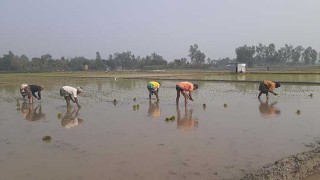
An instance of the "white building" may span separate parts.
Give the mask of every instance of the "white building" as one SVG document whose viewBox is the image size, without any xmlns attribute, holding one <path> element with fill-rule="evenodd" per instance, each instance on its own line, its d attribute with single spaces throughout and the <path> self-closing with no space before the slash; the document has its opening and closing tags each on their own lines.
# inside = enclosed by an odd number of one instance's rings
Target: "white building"
<svg viewBox="0 0 320 180">
<path fill-rule="evenodd" d="M 242 63 L 234 63 L 230 65 L 230 69 L 232 73 L 245 73 L 246 71 L 246 64 Z"/>
</svg>

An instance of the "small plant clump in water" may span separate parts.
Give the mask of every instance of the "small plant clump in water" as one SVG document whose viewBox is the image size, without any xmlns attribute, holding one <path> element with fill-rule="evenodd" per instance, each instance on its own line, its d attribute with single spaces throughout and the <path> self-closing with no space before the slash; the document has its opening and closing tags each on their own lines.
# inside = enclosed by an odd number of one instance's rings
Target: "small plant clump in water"
<svg viewBox="0 0 320 180">
<path fill-rule="evenodd" d="M 139 109 L 139 104 L 136 105 L 137 109 Z"/>
<path fill-rule="evenodd" d="M 169 119 L 173 121 L 174 119 L 175 121 L 175 116 L 171 116 Z"/>
<path fill-rule="evenodd" d="M 41 139 L 44 141 L 48 143 L 51 141 L 51 136 L 45 136 Z"/>
<path fill-rule="evenodd" d="M 227 106 L 226 102 L 224 105 L 224 108 L 228 107 Z"/>
<path fill-rule="evenodd" d="M 165 120 L 166 121 L 168 122 L 170 119 L 169 117 L 166 117 Z"/>
<path fill-rule="evenodd" d="M 206 103 L 204 103 L 203 106 L 204 110 L 206 107 Z"/>
<path fill-rule="evenodd" d="M 133 109 L 134 111 L 138 108 L 137 107 L 136 105 L 133 105 Z"/>
<path fill-rule="evenodd" d="M 136 98 L 133 98 L 133 101 L 136 102 Z"/>
<path fill-rule="evenodd" d="M 62 117 L 62 113 L 58 113 L 57 115 L 60 120 Z"/>
<path fill-rule="evenodd" d="M 302 111 L 298 110 L 295 112 L 299 115 L 302 113 L 300 112 Z"/>
</svg>

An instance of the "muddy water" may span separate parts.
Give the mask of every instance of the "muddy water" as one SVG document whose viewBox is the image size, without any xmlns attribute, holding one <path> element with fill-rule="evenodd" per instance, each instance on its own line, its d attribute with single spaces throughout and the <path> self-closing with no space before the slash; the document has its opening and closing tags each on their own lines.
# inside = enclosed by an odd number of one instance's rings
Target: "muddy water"
<svg viewBox="0 0 320 180">
<path fill-rule="evenodd" d="M 86 91 L 78 97 L 82 108 L 78 110 L 75 105 L 69 110 L 66 106 L 65 102 L 59 95 L 59 89 L 61 85 L 57 81 L 46 85 L 46 90 L 42 93 L 43 98 L 40 102 L 36 100 L 33 106 L 24 103 L 19 96 L 18 85 L 0 86 L 0 161 L 2 165 L 0 171 L 2 179 L 138 179 L 237 179 L 242 177 L 244 173 L 256 170 L 268 163 L 272 163 L 277 159 L 310 149 L 320 143 L 319 120 L 320 90 L 319 86 L 283 85 L 278 91 L 280 96 L 271 96 L 268 102 L 263 95 L 261 102 L 257 98 L 257 84 L 247 83 L 229 83 L 199 82 L 200 88 L 192 94 L 195 100 L 185 107 L 181 98 L 178 108 L 175 104 L 175 81 L 161 81 L 160 102 L 156 104 L 154 96 L 150 103 L 146 87 L 147 80 L 120 80 L 94 80 L 74 82 L 63 82 L 73 86 L 82 86 Z M 46 142 L 41 139 L 47 135 L 51 137 L 51 141 Z M 176 116 L 174 120 L 165 121 L 166 117 Z M 17 110 L 16 98 L 19 98 L 20 110 Z M 118 103 L 113 103 L 115 98 Z M 301 113 L 297 114 L 298 109 Z"/>
</svg>

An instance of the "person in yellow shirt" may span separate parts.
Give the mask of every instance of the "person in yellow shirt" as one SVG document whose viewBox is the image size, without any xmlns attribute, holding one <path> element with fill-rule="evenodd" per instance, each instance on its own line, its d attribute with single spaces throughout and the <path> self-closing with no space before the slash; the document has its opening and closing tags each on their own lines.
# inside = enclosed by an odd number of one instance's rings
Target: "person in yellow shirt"
<svg viewBox="0 0 320 180">
<path fill-rule="evenodd" d="M 155 81 L 151 81 L 147 84 L 147 88 L 149 92 L 149 99 L 151 99 L 151 95 L 155 94 L 155 95 L 157 99 L 158 102 L 159 100 L 159 94 L 158 96 L 159 92 L 159 89 L 161 85 L 159 82 Z"/>
<path fill-rule="evenodd" d="M 260 96 L 263 94 L 267 94 L 266 95 L 267 100 L 269 98 L 268 94 L 269 92 L 275 95 L 276 97 L 278 94 L 274 92 L 275 88 L 277 88 L 281 86 L 280 83 L 271 81 L 269 80 L 264 80 L 264 81 L 260 83 L 259 88 L 260 93 L 259 93 L 258 97 L 260 100 Z"/>
</svg>

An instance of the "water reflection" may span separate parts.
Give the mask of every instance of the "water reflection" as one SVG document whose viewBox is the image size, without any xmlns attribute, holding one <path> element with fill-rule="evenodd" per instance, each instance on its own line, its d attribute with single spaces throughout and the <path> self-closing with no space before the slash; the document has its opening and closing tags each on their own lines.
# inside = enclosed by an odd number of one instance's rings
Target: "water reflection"
<svg viewBox="0 0 320 180">
<path fill-rule="evenodd" d="M 161 113 L 159 105 L 159 102 L 157 101 L 153 102 L 150 100 L 149 102 L 148 115 L 152 117 L 159 117 Z"/>
<path fill-rule="evenodd" d="M 189 111 L 188 107 L 184 107 L 184 114 L 182 117 L 180 110 L 179 105 L 176 106 L 177 116 L 177 129 L 189 130 L 193 130 L 197 128 L 199 123 L 198 120 L 192 117 L 193 111 L 193 109 L 190 109 Z"/>
<path fill-rule="evenodd" d="M 62 116 L 61 124 L 63 127 L 68 129 L 81 124 L 85 121 L 77 116 L 79 116 L 79 112 L 81 108 L 73 109 L 72 111 L 72 107 L 67 107 L 67 109 L 66 113 L 63 118 Z"/>
<path fill-rule="evenodd" d="M 274 118 L 280 115 L 281 113 L 280 109 L 274 106 L 278 103 L 276 101 L 270 104 L 269 105 L 269 100 L 267 99 L 264 101 L 260 99 L 259 100 L 260 104 L 259 106 L 259 110 L 262 117 L 267 118 Z"/>
<path fill-rule="evenodd" d="M 34 105 L 33 103 L 30 104 L 24 101 L 21 107 L 21 113 L 24 118 L 29 121 L 35 121 L 43 119 L 45 119 L 46 115 L 46 114 L 43 113 L 42 110 L 41 104 L 39 104 L 35 106 Z"/>
</svg>

